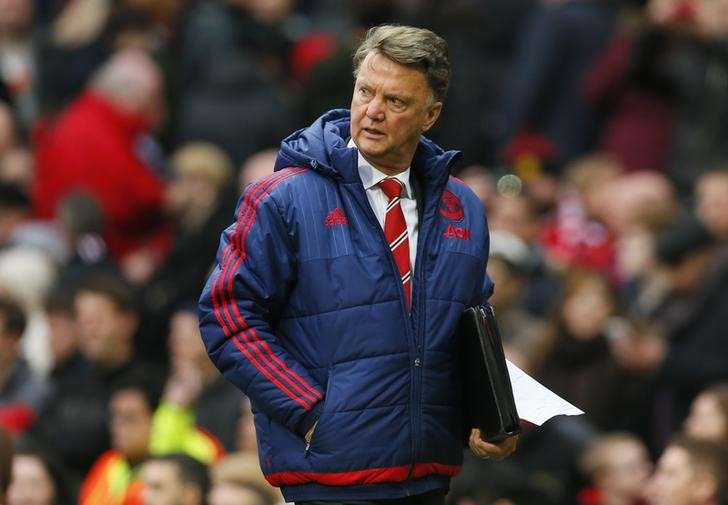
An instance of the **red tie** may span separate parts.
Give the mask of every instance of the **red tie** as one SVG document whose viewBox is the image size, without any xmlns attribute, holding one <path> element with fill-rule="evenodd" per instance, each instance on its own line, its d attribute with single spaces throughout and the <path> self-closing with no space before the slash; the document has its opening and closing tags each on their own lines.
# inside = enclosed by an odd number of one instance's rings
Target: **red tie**
<svg viewBox="0 0 728 505">
<path fill-rule="evenodd" d="M 404 188 L 401 182 L 395 178 L 387 178 L 379 182 L 379 185 L 389 200 L 386 212 L 384 227 L 384 232 L 399 272 L 405 295 L 408 310 L 411 304 L 411 279 L 409 243 L 406 223 L 400 203 L 400 195 Z"/>
</svg>

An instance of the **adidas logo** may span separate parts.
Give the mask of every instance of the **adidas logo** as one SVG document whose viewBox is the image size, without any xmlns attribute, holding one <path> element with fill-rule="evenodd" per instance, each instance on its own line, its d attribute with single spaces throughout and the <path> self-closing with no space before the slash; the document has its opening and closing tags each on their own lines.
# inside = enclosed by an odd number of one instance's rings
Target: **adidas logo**
<svg viewBox="0 0 728 505">
<path fill-rule="evenodd" d="M 349 225 L 348 220 L 344 212 L 341 208 L 337 207 L 330 211 L 326 217 L 324 221 L 325 226 L 330 227 L 341 225 Z"/>
</svg>

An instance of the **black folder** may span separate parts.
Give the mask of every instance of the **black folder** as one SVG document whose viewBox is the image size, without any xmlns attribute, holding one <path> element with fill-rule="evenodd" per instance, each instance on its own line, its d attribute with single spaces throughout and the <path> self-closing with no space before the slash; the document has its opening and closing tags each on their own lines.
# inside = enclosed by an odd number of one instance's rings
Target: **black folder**
<svg viewBox="0 0 728 505">
<path fill-rule="evenodd" d="M 471 428 L 479 428 L 484 439 L 490 442 L 496 442 L 520 433 L 519 417 L 516 408 L 500 335 L 492 306 L 486 305 L 469 308 L 464 312 L 459 322 L 456 333 L 459 348 L 462 385 L 461 397 L 464 408 L 464 433 L 469 434 Z"/>
</svg>

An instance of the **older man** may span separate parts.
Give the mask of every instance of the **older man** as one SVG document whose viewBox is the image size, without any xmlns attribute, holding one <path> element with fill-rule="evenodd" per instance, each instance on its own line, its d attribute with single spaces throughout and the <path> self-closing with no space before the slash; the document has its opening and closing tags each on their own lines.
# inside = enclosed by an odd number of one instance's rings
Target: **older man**
<svg viewBox="0 0 728 505">
<path fill-rule="evenodd" d="M 273 175 L 248 185 L 237 209 L 236 222 L 223 233 L 216 266 L 204 290 L 200 305 L 202 333 L 210 356 L 224 375 L 250 396 L 255 416 L 261 466 L 269 482 L 281 487 L 287 502 L 395 500 L 410 503 L 442 503 L 451 477 L 461 469 L 463 442 L 470 436 L 470 447 L 477 455 L 503 457 L 515 448 L 515 438 L 493 445 L 481 440 L 477 430 L 462 430 L 453 330 L 464 308 L 482 302 L 493 289 L 485 274 L 488 251 L 488 233 L 482 204 L 467 187 L 449 174 L 460 153 L 443 150 L 422 135 L 435 124 L 442 108 L 450 73 L 446 41 L 428 30 L 385 25 L 371 30 L 354 56 L 355 85 L 350 110 L 333 110 L 283 141 Z"/>
</svg>

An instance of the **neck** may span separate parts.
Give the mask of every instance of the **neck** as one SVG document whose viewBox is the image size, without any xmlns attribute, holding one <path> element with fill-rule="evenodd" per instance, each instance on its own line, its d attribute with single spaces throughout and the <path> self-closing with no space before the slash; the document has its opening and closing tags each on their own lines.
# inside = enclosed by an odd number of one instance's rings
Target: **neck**
<svg viewBox="0 0 728 505">
<path fill-rule="evenodd" d="M 362 153 L 363 158 L 371 165 L 378 170 L 383 173 L 389 176 L 395 176 L 400 174 L 408 169 L 411 164 L 411 162 L 402 168 L 401 164 L 383 164 L 379 162 L 375 162 Z"/>
</svg>

